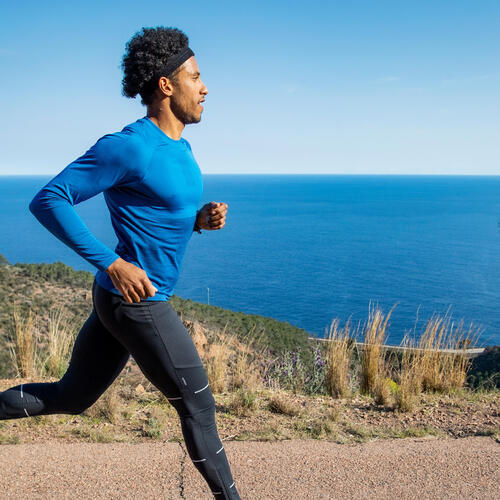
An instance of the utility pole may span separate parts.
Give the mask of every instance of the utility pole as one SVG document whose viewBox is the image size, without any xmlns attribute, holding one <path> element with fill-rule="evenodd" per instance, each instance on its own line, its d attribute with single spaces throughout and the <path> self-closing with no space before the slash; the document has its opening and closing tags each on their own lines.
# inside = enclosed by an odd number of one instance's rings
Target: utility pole
<svg viewBox="0 0 500 500">
<path fill-rule="evenodd" d="M 209 306 L 209 289 L 207 286 L 207 303 Z"/>
</svg>

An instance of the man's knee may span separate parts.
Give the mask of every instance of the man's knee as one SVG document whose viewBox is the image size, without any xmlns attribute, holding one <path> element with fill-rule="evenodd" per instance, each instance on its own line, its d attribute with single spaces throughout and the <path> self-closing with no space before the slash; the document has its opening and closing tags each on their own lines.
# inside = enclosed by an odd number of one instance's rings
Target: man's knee
<svg viewBox="0 0 500 500">
<path fill-rule="evenodd" d="M 58 413 L 77 415 L 82 413 L 87 409 L 94 404 L 97 399 L 94 394 L 88 394 L 76 388 L 71 388 L 63 384 L 58 384 L 53 406 L 58 410 Z"/>
<path fill-rule="evenodd" d="M 78 402 L 68 405 L 64 408 L 64 413 L 66 413 L 72 415 L 77 415 L 81 414 L 92 405 L 92 403 L 88 404 L 82 404 Z"/>
<path fill-rule="evenodd" d="M 201 392 L 190 397 L 186 402 L 186 406 L 189 413 L 193 415 L 200 413 L 215 413 L 216 405 L 214 397 L 209 387 Z"/>
<path fill-rule="evenodd" d="M 209 400 L 202 407 L 190 405 L 189 410 L 180 415 L 182 419 L 186 421 L 190 421 L 196 424 L 204 427 L 208 427 L 212 426 L 215 422 L 215 418 L 216 410 L 215 401 L 212 396 L 211 400 L 207 398 Z"/>
<path fill-rule="evenodd" d="M 96 402 L 96 398 L 85 397 L 85 395 L 75 395 L 74 397 L 70 397 L 65 400 L 61 400 L 62 407 L 64 408 L 64 413 L 75 415 L 81 414 L 90 407 Z"/>
</svg>

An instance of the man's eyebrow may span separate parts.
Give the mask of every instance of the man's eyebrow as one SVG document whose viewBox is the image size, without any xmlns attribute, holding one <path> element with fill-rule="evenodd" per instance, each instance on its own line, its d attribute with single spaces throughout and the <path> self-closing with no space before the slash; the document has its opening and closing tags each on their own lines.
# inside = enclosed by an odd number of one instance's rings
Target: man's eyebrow
<svg viewBox="0 0 500 500">
<path fill-rule="evenodd" d="M 193 76 L 200 76 L 200 72 L 198 71 L 194 72 L 190 72 L 190 75 Z"/>
</svg>

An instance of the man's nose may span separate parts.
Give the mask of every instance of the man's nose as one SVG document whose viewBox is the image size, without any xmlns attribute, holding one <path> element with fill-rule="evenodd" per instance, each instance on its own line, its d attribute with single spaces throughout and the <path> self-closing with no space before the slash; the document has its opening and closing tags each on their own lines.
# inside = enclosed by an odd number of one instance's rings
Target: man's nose
<svg viewBox="0 0 500 500">
<path fill-rule="evenodd" d="M 204 85 L 206 84 L 203 84 L 203 88 L 202 88 L 201 92 L 203 95 L 207 95 L 208 94 L 208 90 L 206 86 Z"/>
</svg>

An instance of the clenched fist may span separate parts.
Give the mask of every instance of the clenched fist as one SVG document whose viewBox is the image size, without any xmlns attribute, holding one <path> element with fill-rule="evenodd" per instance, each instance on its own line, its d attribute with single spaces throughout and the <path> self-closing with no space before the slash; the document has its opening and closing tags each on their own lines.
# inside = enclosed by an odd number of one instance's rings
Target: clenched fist
<svg viewBox="0 0 500 500">
<path fill-rule="evenodd" d="M 196 220 L 197 225 L 202 229 L 209 230 L 214 230 L 221 229 L 225 225 L 225 221 L 228 205 L 222 202 L 211 202 L 204 205 L 199 211 Z"/>
</svg>

